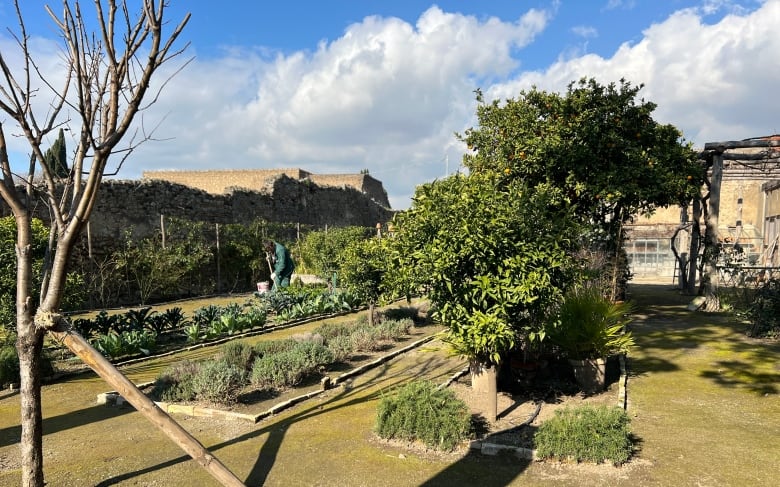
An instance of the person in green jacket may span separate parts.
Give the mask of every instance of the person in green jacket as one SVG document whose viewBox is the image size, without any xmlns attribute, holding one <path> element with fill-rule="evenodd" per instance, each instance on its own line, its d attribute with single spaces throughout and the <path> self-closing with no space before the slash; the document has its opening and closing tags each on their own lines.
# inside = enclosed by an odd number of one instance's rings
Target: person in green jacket
<svg viewBox="0 0 780 487">
<path fill-rule="evenodd" d="M 290 286 L 290 280 L 295 268 L 295 264 L 287 248 L 283 245 L 272 240 L 265 240 L 264 247 L 267 258 L 272 269 L 271 278 L 273 281 L 272 291 Z"/>
</svg>

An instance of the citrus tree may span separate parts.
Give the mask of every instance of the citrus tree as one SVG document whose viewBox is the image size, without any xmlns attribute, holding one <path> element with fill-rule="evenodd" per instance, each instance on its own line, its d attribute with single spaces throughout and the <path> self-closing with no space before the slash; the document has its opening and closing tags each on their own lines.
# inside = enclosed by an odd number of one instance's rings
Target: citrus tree
<svg viewBox="0 0 780 487">
<path fill-rule="evenodd" d="M 324 279 L 330 280 L 334 273 L 338 272 L 344 257 L 345 251 L 350 245 L 367 239 L 371 234 L 371 229 L 365 227 L 350 226 L 313 231 L 305 235 L 300 245 L 299 250 L 302 267 L 311 273 L 315 274 Z"/>
<path fill-rule="evenodd" d="M 567 198 L 560 189 L 548 184 L 530 186 L 520 179 L 485 170 L 467 176 L 457 175 L 418 187 L 409 210 L 399 213 L 395 220 L 396 232 L 394 238 L 388 240 L 393 250 L 391 273 L 403 275 L 400 282 L 426 292 L 432 304 L 434 318 L 448 327 L 447 340 L 457 352 L 470 359 L 489 364 L 499 364 L 503 354 L 525 340 L 532 341 L 544 339 L 543 317 L 551 303 L 557 301 L 575 276 L 577 267 L 573 254 L 577 225 L 572 216 Z"/>
<path fill-rule="evenodd" d="M 602 85 L 590 78 L 570 83 L 565 94 L 533 89 L 521 92 L 517 98 L 486 103 L 481 92 L 477 92 L 479 126 L 467 130 L 460 137 L 472 151 L 464 157 L 464 164 L 472 173 L 491 172 L 506 178 L 521 178 L 530 185 L 547 184 L 558 188 L 569 200 L 578 219 L 591 227 L 584 234 L 591 242 L 584 242 L 616 255 L 622 248 L 622 227 L 631 217 L 670 205 L 686 205 L 698 194 L 705 177 L 705 169 L 697 159 L 697 154 L 673 125 L 657 123 L 651 116 L 657 105 L 637 97 L 641 88 L 626 81 Z"/>
<path fill-rule="evenodd" d="M 343 285 L 363 301 L 369 305 L 369 323 L 373 326 L 374 318 L 374 309 L 385 289 L 383 285 L 384 277 L 389 267 L 387 241 L 376 238 L 369 239 L 357 240 L 347 245 L 344 249 L 340 259 L 340 278 Z"/>
</svg>

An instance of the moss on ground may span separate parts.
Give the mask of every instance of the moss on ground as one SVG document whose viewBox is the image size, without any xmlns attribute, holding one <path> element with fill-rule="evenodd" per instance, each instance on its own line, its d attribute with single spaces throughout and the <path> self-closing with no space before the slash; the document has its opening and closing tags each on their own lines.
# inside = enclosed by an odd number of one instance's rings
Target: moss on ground
<svg viewBox="0 0 780 487">
<path fill-rule="evenodd" d="M 417 377 L 444 378 L 464 364 L 440 351 L 415 351 L 355 379 L 349 388 L 339 388 L 257 424 L 177 416 L 178 421 L 249 485 L 428 486 L 472 485 L 499 486 L 608 485 L 643 486 L 743 485 L 775 486 L 780 434 L 780 372 L 776 365 L 780 344 L 746 339 L 743 325 L 724 314 L 691 313 L 685 310 L 690 299 L 663 285 L 631 285 L 631 298 L 637 306 L 637 317 L 632 326 L 639 346 L 629 359 L 628 408 L 639 449 L 634 459 L 622 467 L 522 461 L 508 455 L 428 458 L 376 442 L 371 431 L 381 390 Z M 218 485 L 208 474 L 132 408 L 110 408 L 95 405 L 95 395 L 108 389 L 103 381 L 89 374 L 43 387 L 45 470 L 48 485 Z M 19 485 L 18 395 L 0 395 L 0 485 Z M 129 366 L 125 371 L 136 383 L 153 379 L 172 357 Z"/>
</svg>

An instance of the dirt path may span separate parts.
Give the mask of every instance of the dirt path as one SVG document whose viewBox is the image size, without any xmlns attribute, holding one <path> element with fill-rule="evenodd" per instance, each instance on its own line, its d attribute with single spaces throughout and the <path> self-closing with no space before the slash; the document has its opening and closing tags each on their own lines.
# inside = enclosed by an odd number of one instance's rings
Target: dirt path
<svg viewBox="0 0 780 487">
<path fill-rule="evenodd" d="M 633 327 L 639 346 L 630 359 L 631 375 L 628 386 L 629 412 L 641 449 L 636 459 L 624 467 L 573 465 L 523 461 L 510 456 L 454 455 L 431 456 L 377 442 L 372 433 L 376 404 L 386 388 L 418 376 L 442 381 L 462 368 L 465 364 L 429 347 L 411 352 L 355 379 L 348 387 L 335 389 L 258 424 L 175 416 L 178 421 L 249 485 L 319 486 L 586 485 L 772 486 L 780 454 L 780 412 L 778 355 L 780 344 L 765 344 L 746 339 L 739 328 L 723 317 L 685 312 L 688 300 L 666 286 L 632 285 L 632 299 L 640 306 Z M 217 483 L 132 408 L 110 408 L 95 405 L 95 396 L 108 389 L 101 379 L 88 375 L 44 387 L 45 472 L 48 485 L 55 486 L 209 486 Z M 0 396 L 0 485 L 19 485 L 20 479 L 18 460 L 18 396 Z M 158 361 L 135 365 L 125 372 L 138 383 L 154 377 L 165 364 Z"/>
</svg>

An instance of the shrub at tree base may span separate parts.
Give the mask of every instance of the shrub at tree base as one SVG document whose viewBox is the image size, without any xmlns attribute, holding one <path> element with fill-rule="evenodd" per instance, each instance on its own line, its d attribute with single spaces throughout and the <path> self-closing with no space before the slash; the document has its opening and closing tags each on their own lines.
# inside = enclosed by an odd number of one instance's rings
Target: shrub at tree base
<svg viewBox="0 0 780 487">
<path fill-rule="evenodd" d="M 566 408 L 556 411 L 554 417 L 542 423 L 535 437 L 538 458 L 555 458 L 563 460 L 585 461 L 599 463 L 608 461 L 616 465 L 626 462 L 631 457 L 632 447 L 631 435 L 628 428 L 630 420 L 625 411 L 618 407 L 584 405 L 576 408 Z"/>
<path fill-rule="evenodd" d="M 460 443 L 469 438 L 471 430 L 471 415 L 467 405 L 449 389 L 439 389 L 430 381 L 413 381 L 400 388 L 391 396 L 383 398 L 377 408 L 376 433 L 383 438 L 423 442 L 428 447 L 440 450 L 451 450 Z"/>
</svg>

